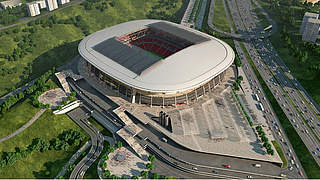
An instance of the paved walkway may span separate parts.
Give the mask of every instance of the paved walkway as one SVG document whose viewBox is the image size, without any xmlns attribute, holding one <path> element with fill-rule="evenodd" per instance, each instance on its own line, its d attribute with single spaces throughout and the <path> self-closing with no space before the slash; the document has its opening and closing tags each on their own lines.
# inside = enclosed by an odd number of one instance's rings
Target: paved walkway
<svg viewBox="0 0 320 180">
<path fill-rule="evenodd" d="M 0 98 L 0 104 L 4 103 L 2 102 L 6 100 L 11 96 L 15 96 L 14 95 L 18 94 L 18 93 L 23 91 L 34 84 L 38 78 L 35 79 L 31 81 L 32 82 L 27 83 L 24 85 L 5 95 Z"/>
<path fill-rule="evenodd" d="M 43 108 L 38 112 L 25 124 L 20 128 L 11 134 L 5 137 L 0 139 L 0 143 L 5 141 L 11 138 L 20 133 L 33 124 L 46 110 L 47 109 Z"/>
<path fill-rule="evenodd" d="M 58 179 L 60 176 L 64 176 L 68 167 L 73 164 L 74 164 L 75 161 L 79 158 L 81 154 L 91 146 L 91 142 L 90 140 L 88 141 L 76 152 L 64 166 L 62 169 L 55 178 L 56 179 Z"/>
</svg>

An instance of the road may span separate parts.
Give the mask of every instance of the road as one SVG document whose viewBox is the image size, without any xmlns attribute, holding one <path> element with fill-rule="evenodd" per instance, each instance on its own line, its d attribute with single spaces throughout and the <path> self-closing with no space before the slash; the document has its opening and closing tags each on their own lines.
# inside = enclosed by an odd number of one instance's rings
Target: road
<svg viewBox="0 0 320 180">
<path fill-rule="evenodd" d="M 88 153 L 75 167 L 72 172 L 70 176 L 70 179 L 82 179 L 85 174 L 87 170 L 94 162 L 99 156 L 103 149 L 103 144 L 104 140 L 103 136 L 96 127 L 95 128 L 92 124 L 91 125 L 87 119 L 89 116 L 89 111 L 84 107 L 80 107 L 68 113 L 67 113 L 69 117 L 73 119 L 76 123 L 90 135 L 92 144 L 90 149 Z"/>
<path fill-rule="evenodd" d="M 260 102 L 264 105 L 265 111 L 270 113 L 264 113 L 264 117 L 266 118 L 267 122 L 273 122 L 274 126 L 269 125 L 270 128 L 266 132 L 270 130 L 273 135 L 287 156 L 290 155 L 295 159 L 297 164 L 301 167 L 301 164 L 293 150 L 292 146 L 287 137 L 284 133 L 283 129 L 280 125 L 279 121 L 275 115 L 274 111 L 271 106 L 264 93 L 261 86 L 258 82 L 257 78 L 246 57 L 238 41 L 234 40 L 235 47 L 238 54 L 243 64 L 243 70 L 247 77 L 249 81 L 250 87 L 253 91 L 253 92 L 259 96 Z M 229 6 L 233 15 L 233 19 L 239 21 L 235 21 L 235 26 L 239 28 L 242 26 L 242 21 L 239 20 L 239 16 L 237 16 L 237 11 L 234 5 L 229 2 Z M 290 173 L 290 168 L 291 169 L 289 165 L 288 169 L 284 169 L 281 173 L 286 174 L 290 177 L 301 177 L 299 173 L 300 173 L 298 169 L 292 169 Z M 227 10 L 226 13 L 231 31 L 231 32 L 235 32 L 232 25 L 232 20 Z M 226 7 L 225 1 L 223 1 L 224 7 Z M 304 172 L 302 177 L 306 177 Z M 289 160 L 291 157 L 285 157 Z M 208 21 L 208 25 L 211 21 Z"/>
<path fill-rule="evenodd" d="M 287 138 L 285 134 L 281 133 L 284 132 L 281 126 L 280 125 L 279 121 L 276 117 L 274 112 L 271 108 L 270 104 L 265 102 L 262 102 L 264 107 L 268 107 L 265 112 L 265 115 L 269 123 L 269 127 L 271 127 L 273 134 L 276 139 L 281 146 L 283 150 L 286 155 L 287 160 L 291 159 L 292 158 L 296 160 L 295 164 L 298 164 L 298 167 L 302 167 L 300 162 L 299 162 L 297 157 L 293 150 L 293 149 Z M 248 77 L 250 84 L 257 94 L 259 95 L 260 99 L 262 99 L 266 100 L 266 99 L 261 87 L 256 78 L 247 60 L 245 60 L 244 70 L 247 71 Z M 237 5 L 234 1 L 228 1 L 229 5 L 230 8 L 233 13 L 233 21 L 235 22 L 235 26 L 245 32 L 245 27 L 244 29 L 243 21 L 241 20 Z M 295 177 L 300 177 L 300 170 L 299 168 L 295 169 L 292 169 L 292 172 L 288 172 L 285 174 L 292 174 L 294 178 Z M 245 59 L 245 55 L 240 46 L 237 42 L 236 47 L 236 48 L 241 59 Z M 304 176 L 305 178 L 305 174 L 303 170 L 301 170 L 301 174 L 304 174 L 303 178 Z M 270 125 L 270 122 L 273 122 L 274 126 L 271 126 Z"/>
<path fill-rule="evenodd" d="M 243 44 L 261 75 L 276 98 L 279 104 L 303 141 L 311 152 L 316 152 L 319 145 L 316 137 L 311 132 L 312 127 L 308 129 L 305 121 L 306 119 L 310 120 L 310 124 L 313 123 L 312 125 L 318 124 L 318 119 L 315 123 L 317 112 L 313 113 L 316 109 L 315 105 L 312 100 L 308 100 L 309 96 L 305 92 L 301 92 L 302 86 L 297 87 L 299 84 L 295 78 L 291 75 L 286 75 L 291 72 L 286 67 L 279 57 L 269 41 L 269 40 L 249 40 Z M 228 0 L 229 6 L 233 16 L 232 17 L 237 29 L 239 29 L 243 32 L 259 29 L 259 24 L 257 16 L 252 11 L 250 1 L 241 0 L 236 2 L 232 0 Z M 289 149 L 285 149 L 286 155 L 288 159 L 292 159 L 297 164 L 296 168 L 300 170 L 301 164 L 296 161 Z M 280 122 L 276 121 L 268 121 L 273 123 L 273 127 L 279 131 Z M 317 162 L 319 164 L 319 158 L 316 153 L 312 154 Z M 244 52 L 239 53 L 240 57 L 244 57 Z M 274 114 L 273 112 L 269 111 L 270 116 Z M 302 127 L 302 132 L 299 128 L 300 123 Z M 307 104 L 311 106 L 311 109 L 308 109 Z M 261 87 L 258 87 L 259 92 L 261 92 Z M 253 81 L 252 84 L 257 82 Z M 289 85 L 293 80 L 294 82 Z M 269 50 L 272 50 L 271 54 Z M 305 94 L 305 97 L 302 95 Z"/>
<path fill-rule="evenodd" d="M 279 177 L 280 173 L 280 168 L 276 165 L 271 163 L 245 159 L 231 157 L 198 152 L 187 149 L 179 145 L 151 126 L 138 123 L 138 126 L 144 130 L 139 133 L 136 139 L 143 147 L 146 143 L 148 148 L 152 148 L 154 152 L 156 150 L 161 152 L 156 153 L 164 157 L 172 162 L 175 162 L 181 166 L 188 168 L 197 167 L 198 171 L 201 172 L 211 173 L 214 171 L 219 172 L 219 176 L 226 178 L 246 178 L 251 175 L 254 178 L 274 178 Z M 255 168 L 253 165 L 256 164 L 261 164 L 263 168 Z M 230 164 L 232 167 L 229 169 L 222 167 L 226 164 Z M 163 142 L 160 138 L 165 137 L 169 142 Z"/>
<path fill-rule="evenodd" d="M 222 30 L 216 28 L 213 24 L 214 8 L 215 4 L 215 0 L 211 0 L 210 9 L 208 17 L 208 24 L 210 28 L 216 32 L 223 34 L 227 36 L 232 37 L 238 39 L 254 39 L 265 38 L 270 36 L 277 32 L 277 25 L 268 15 L 263 9 L 261 6 L 258 6 L 259 8 L 269 21 L 272 26 L 272 28 L 270 32 L 265 32 L 263 31 L 265 30 L 261 29 L 257 32 L 251 32 L 243 33 L 247 31 L 241 31 L 238 29 L 237 28 L 238 33 L 235 33 L 235 31 L 231 32 L 226 32 Z M 226 10 L 226 13 L 228 13 L 227 7 L 225 5 L 224 9 Z M 235 12 L 231 11 L 231 14 Z"/>
<path fill-rule="evenodd" d="M 297 81 L 290 73 L 289 69 L 285 65 L 281 60 L 277 53 L 272 46 L 269 40 L 264 41 L 260 40 L 254 40 L 249 43 L 245 44 L 250 53 L 257 59 L 254 60 L 259 71 L 261 71 L 265 80 L 271 88 L 274 88 L 275 97 L 282 97 L 277 99 L 283 110 L 286 114 L 288 118 L 291 122 L 293 126 L 296 126 L 296 130 L 304 142 L 318 164 L 320 166 L 320 159 L 317 153 L 320 149 L 317 150 L 320 146 L 319 142 L 320 132 L 319 128 L 315 128 L 320 122 L 317 116 L 319 113 L 313 105 L 310 100 L 308 100 L 306 95 L 302 96 L 307 92 L 301 91 L 302 87 L 296 87 L 300 84 L 293 82 L 293 80 Z M 239 1 L 238 3 L 239 9 L 245 9 L 241 11 L 243 16 L 249 16 L 242 21 L 251 22 L 250 17 L 247 12 L 249 6 L 243 3 L 244 1 Z M 269 48 L 274 50 L 272 52 L 267 49 Z M 302 128 L 297 128 L 301 124 Z M 271 80 L 271 82 L 266 80 Z M 289 75 L 291 78 L 290 80 Z"/>
<path fill-rule="evenodd" d="M 0 26 L 0 31 L 3 30 L 14 27 L 19 25 L 24 24 L 29 22 L 40 18 L 48 15 L 52 13 L 52 12 L 56 12 L 66 8 L 68 7 L 82 2 L 86 0 L 73 0 L 71 1 L 70 2 L 70 3 L 64 5 L 53 11 L 45 13 L 46 14 L 42 14 L 38 16 L 32 17 L 28 17 L 22 18 L 19 22 L 9 25 L 1 27 Z"/>
</svg>

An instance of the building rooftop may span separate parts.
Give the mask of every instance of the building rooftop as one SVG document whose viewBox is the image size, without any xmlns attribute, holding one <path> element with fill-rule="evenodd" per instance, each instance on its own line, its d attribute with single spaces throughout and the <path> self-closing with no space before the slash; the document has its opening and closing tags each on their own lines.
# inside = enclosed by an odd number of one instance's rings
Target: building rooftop
<svg viewBox="0 0 320 180">
<path fill-rule="evenodd" d="M 106 74 L 123 83 L 140 90 L 161 93 L 175 93 L 195 88 L 218 75 L 229 67 L 233 62 L 235 56 L 231 47 L 223 41 L 193 29 L 177 24 L 165 21 L 157 20 L 137 20 L 116 25 L 102 30 L 92 34 L 83 39 L 80 43 L 78 49 L 82 57 Z M 132 46 L 129 47 L 116 41 L 115 38 L 145 28 L 153 28 L 170 33 L 170 34 L 186 40 L 192 42 L 193 44 L 163 59 L 153 55 L 145 50 Z"/>
<path fill-rule="evenodd" d="M 5 7 L 14 7 L 22 3 L 21 2 L 20 0 L 7 0 L 9 1 L 4 1 L 0 2 L 1 5 Z"/>
</svg>

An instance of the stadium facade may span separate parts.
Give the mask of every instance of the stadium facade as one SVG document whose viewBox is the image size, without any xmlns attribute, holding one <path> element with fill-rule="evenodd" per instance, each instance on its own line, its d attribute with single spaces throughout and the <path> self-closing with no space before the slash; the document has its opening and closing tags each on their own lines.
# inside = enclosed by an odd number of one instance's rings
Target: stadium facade
<svg viewBox="0 0 320 180">
<path fill-rule="evenodd" d="M 177 24 L 165 21 L 157 20 L 137 20 L 116 25 L 102 30 L 92 34 L 83 39 L 80 43 L 78 49 L 81 56 L 85 62 L 85 66 L 90 76 L 96 76 L 100 82 L 126 96 L 132 103 L 136 103 L 161 106 L 167 106 L 188 103 L 211 91 L 218 84 L 223 81 L 227 70 L 233 62 L 235 55 L 231 47 L 223 41 L 193 29 Z"/>
</svg>

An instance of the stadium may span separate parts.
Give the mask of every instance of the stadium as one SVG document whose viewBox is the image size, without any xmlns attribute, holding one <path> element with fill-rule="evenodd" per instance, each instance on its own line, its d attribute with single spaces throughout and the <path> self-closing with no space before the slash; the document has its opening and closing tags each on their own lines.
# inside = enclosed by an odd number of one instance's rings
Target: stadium
<svg viewBox="0 0 320 180">
<path fill-rule="evenodd" d="M 155 106 L 169 106 L 183 104 L 187 104 L 197 99 L 206 93 L 210 92 L 218 84 L 223 81 L 226 71 L 232 64 L 235 56 L 231 47 L 223 41 L 193 29 L 177 24 L 160 20 L 137 20 L 116 25 L 94 33 L 88 36 L 81 41 L 78 48 L 80 54 L 89 75 L 94 76 L 107 87 L 112 89 L 126 97 L 130 102 Z"/>
</svg>

